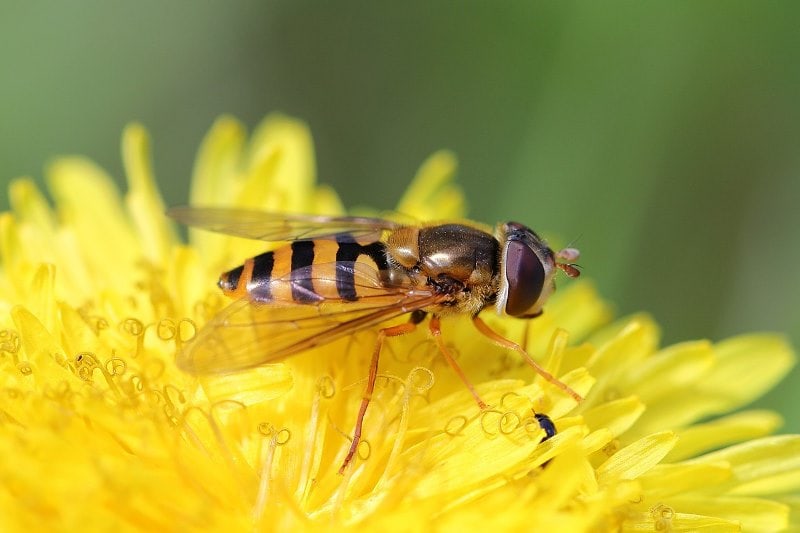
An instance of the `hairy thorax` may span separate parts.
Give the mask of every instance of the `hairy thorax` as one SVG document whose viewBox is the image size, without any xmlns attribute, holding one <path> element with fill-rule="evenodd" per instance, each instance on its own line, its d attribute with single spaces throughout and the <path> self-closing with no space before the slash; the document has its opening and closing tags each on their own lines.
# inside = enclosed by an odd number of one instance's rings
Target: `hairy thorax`
<svg viewBox="0 0 800 533">
<path fill-rule="evenodd" d="M 437 314 L 466 313 L 474 315 L 495 301 L 498 289 L 499 243 L 490 234 L 466 225 L 458 224 L 445 224 L 429 227 L 406 227 L 393 232 L 387 242 L 387 254 L 391 262 L 405 271 L 414 284 L 427 287 L 435 292 L 446 296 L 445 302 L 427 311 Z"/>
</svg>

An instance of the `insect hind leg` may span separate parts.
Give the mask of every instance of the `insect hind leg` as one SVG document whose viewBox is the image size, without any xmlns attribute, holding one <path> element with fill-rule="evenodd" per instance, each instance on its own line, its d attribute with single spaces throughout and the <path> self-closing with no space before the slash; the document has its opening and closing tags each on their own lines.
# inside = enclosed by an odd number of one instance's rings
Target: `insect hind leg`
<svg viewBox="0 0 800 533">
<path fill-rule="evenodd" d="M 373 394 L 378 371 L 378 366 L 381 349 L 386 338 L 403 335 L 411 332 L 415 330 L 418 322 L 415 322 L 413 314 L 410 322 L 386 328 L 379 330 L 374 351 L 372 356 L 367 384 L 364 391 L 353 434 L 353 438 L 347 454 L 339 470 L 339 474 L 343 474 L 355 455 L 361 439 L 364 418 Z"/>
</svg>

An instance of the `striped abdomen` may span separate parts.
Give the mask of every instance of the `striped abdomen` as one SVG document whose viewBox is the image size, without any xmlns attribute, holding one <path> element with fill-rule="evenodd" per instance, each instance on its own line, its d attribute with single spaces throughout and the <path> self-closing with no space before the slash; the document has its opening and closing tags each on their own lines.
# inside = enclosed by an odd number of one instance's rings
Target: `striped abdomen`
<svg viewBox="0 0 800 533">
<path fill-rule="evenodd" d="M 314 303 L 326 299 L 354 301 L 368 293 L 370 286 L 381 287 L 388 274 L 389 266 L 387 261 L 385 245 L 380 242 L 359 244 L 348 235 L 341 235 L 335 240 L 299 240 L 277 249 L 246 260 L 243 265 L 221 275 L 218 285 L 227 296 L 265 302 L 276 301 L 303 303 Z"/>
</svg>

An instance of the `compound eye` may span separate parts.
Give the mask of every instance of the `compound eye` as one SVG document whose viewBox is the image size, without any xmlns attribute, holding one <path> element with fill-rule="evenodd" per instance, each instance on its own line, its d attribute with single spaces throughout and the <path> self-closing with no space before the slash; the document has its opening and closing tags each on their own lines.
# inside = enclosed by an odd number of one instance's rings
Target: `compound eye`
<svg viewBox="0 0 800 533">
<path fill-rule="evenodd" d="M 519 241 L 510 241 L 506 244 L 505 265 L 505 274 L 508 285 L 508 290 L 505 311 L 508 315 L 518 317 L 526 315 L 537 302 L 543 290 L 546 275 L 545 268 L 537 254 L 526 243 Z"/>
</svg>

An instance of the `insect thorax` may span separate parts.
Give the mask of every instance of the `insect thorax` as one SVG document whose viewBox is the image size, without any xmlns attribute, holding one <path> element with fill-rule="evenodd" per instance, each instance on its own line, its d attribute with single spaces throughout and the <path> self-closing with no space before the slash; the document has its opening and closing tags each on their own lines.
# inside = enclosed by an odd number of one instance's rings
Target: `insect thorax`
<svg viewBox="0 0 800 533">
<path fill-rule="evenodd" d="M 395 267 L 404 269 L 415 284 L 428 286 L 437 292 L 448 296 L 446 303 L 428 311 L 440 314 L 457 313 L 476 314 L 485 307 L 494 303 L 498 288 L 497 274 L 499 270 L 499 244 L 493 236 L 481 230 L 463 224 L 444 224 L 421 228 L 402 228 L 391 235 L 387 243 L 387 252 L 391 262 Z"/>
</svg>

